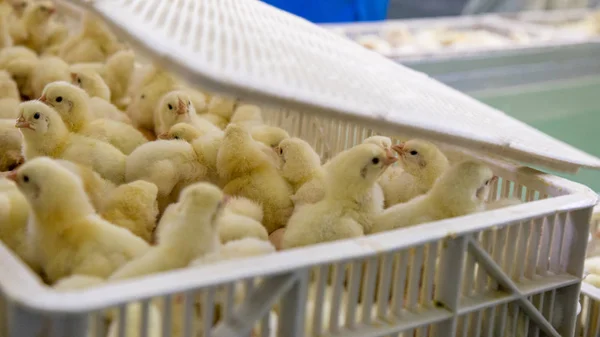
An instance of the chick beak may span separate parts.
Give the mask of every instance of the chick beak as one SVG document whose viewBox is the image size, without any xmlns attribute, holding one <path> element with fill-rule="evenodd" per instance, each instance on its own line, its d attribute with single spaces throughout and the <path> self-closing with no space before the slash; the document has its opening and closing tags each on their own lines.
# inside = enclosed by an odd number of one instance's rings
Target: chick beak
<svg viewBox="0 0 600 337">
<path fill-rule="evenodd" d="M 50 15 L 55 13 L 56 11 L 56 9 L 54 8 L 49 8 L 47 11 Z"/>
<path fill-rule="evenodd" d="M 18 118 L 15 125 L 16 128 L 24 128 L 32 130 L 36 130 L 35 129 L 28 121 L 26 121 L 22 116 Z"/>
<path fill-rule="evenodd" d="M 392 149 L 401 156 L 405 153 L 404 152 L 405 144 L 403 143 L 395 145 L 394 146 L 393 144 Z"/>
<path fill-rule="evenodd" d="M 162 133 L 157 136 L 158 139 L 162 139 L 164 140 L 169 139 L 168 134 L 169 133 Z"/>
<path fill-rule="evenodd" d="M 46 103 L 47 101 L 45 94 L 43 94 L 38 100 L 41 102 Z"/>
<path fill-rule="evenodd" d="M 5 174 L 5 178 L 11 180 L 15 182 L 17 181 L 17 171 L 15 170 L 11 171 L 10 171 Z"/>
<path fill-rule="evenodd" d="M 383 162 L 384 166 L 388 166 L 393 164 L 399 159 L 396 157 L 392 154 L 393 155 L 388 155 L 387 157 L 383 159 Z"/>
<path fill-rule="evenodd" d="M 75 73 L 71 73 L 70 76 L 73 83 L 77 83 L 77 74 Z"/>
<path fill-rule="evenodd" d="M 187 106 L 182 99 L 179 98 L 178 101 L 177 114 L 182 115 L 183 115 L 187 114 L 188 110 Z"/>
</svg>

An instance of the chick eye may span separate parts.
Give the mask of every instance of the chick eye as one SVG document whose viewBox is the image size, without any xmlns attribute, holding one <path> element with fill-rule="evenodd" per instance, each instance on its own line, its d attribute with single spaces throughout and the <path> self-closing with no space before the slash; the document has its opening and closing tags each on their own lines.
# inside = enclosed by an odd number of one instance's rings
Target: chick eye
<svg viewBox="0 0 600 337">
<path fill-rule="evenodd" d="M 487 180 L 486 182 L 485 180 L 485 184 L 486 186 L 489 185 L 490 181 L 491 180 Z"/>
<path fill-rule="evenodd" d="M 173 106 L 170 104 L 168 104 L 168 109 L 171 110 L 173 109 Z"/>
<path fill-rule="evenodd" d="M 77 83 L 80 84 L 81 84 L 81 78 L 78 77 L 77 79 Z"/>
<path fill-rule="evenodd" d="M 380 161 L 381 160 L 377 157 L 376 157 L 372 159 L 372 163 L 374 164 L 378 164 Z"/>
<path fill-rule="evenodd" d="M 191 106 L 191 101 L 188 101 L 188 106 Z"/>
<path fill-rule="evenodd" d="M 23 181 L 26 183 L 29 182 L 29 177 L 26 175 L 24 175 L 23 177 Z"/>
<path fill-rule="evenodd" d="M 57 96 L 59 97 L 56 97 L 55 101 L 60 103 L 60 101 L 61 103 L 63 99 L 62 96 Z"/>
<path fill-rule="evenodd" d="M 39 119 L 40 117 L 40 113 L 36 112 L 33 116 L 34 119 Z"/>
<path fill-rule="evenodd" d="M 413 156 L 418 154 L 418 152 L 414 150 L 409 152 L 411 153 L 409 154 L 413 155 Z"/>
<path fill-rule="evenodd" d="M 279 154 L 283 155 L 281 154 L 283 154 L 283 150 L 281 147 L 279 150 Z"/>
<path fill-rule="evenodd" d="M 143 94 L 139 97 L 142 99 L 146 98 L 145 97 L 145 95 Z"/>
<path fill-rule="evenodd" d="M 180 139 L 179 136 L 174 136 L 174 139 Z"/>
</svg>

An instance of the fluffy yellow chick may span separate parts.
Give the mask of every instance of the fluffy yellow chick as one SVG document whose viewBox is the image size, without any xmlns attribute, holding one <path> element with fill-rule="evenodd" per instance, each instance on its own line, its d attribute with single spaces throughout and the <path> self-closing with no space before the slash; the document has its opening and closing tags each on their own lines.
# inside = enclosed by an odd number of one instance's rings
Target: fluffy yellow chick
<svg viewBox="0 0 600 337">
<path fill-rule="evenodd" d="M 383 189 L 387 208 L 399 203 L 410 201 L 415 197 L 423 194 L 430 190 L 438 178 L 446 171 L 449 166 L 446 156 L 433 144 L 429 142 L 415 139 L 391 147 L 399 154 L 399 164 L 403 170 L 388 170 L 382 177 L 379 182 Z"/>
<path fill-rule="evenodd" d="M 16 182 L 19 189 L 26 197 L 31 207 L 32 220 L 29 224 L 30 240 L 34 258 L 40 265 L 44 273 L 51 284 L 62 278 L 75 274 L 103 277 L 107 277 L 127 261 L 143 254 L 149 249 L 148 244 L 128 231 L 104 220 L 96 214 L 85 193 L 80 179 L 65 168 L 48 158 L 37 158 L 27 162 L 16 171 L 12 171 L 8 178 Z"/>
<path fill-rule="evenodd" d="M 200 257 L 192 262 L 189 266 L 198 267 L 208 264 L 220 262 L 228 260 L 240 259 L 264 255 L 270 254 L 275 252 L 275 247 L 268 241 L 266 241 L 252 237 L 249 237 L 238 240 L 230 241 L 223 245 L 218 250 Z"/>
<path fill-rule="evenodd" d="M 248 104 L 244 104 L 238 106 L 235 111 L 231 118 L 230 122 L 233 124 L 237 124 L 246 127 L 251 128 L 265 124 L 264 123 L 260 107 L 253 105 Z"/>
<path fill-rule="evenodd" d="M 507 207 L 515 206 L 523 203 L 520 199 L 512 198 L 502 198 L 497 200 L 489 202 L 485 205 L 485 210 L 494 210 Z"/>
<path fill-rule="evenodd" d="M 17 85 L 21 95 L 31 97 L 33 97 L 31 86 L 31 74 L 38 62 L 37 54 L 28 48 L 21 46 L 13 46 L 15 47 L 5 48 L 0 51 L 0 68 L 9 72 Z"/>
<path fill-rule="evenodd" d="M 103 177 L 117 184 L 123 183 L 125 175 L 125 164 L 126 156 L 110 144 L 93 139 L 74 134 L 70 134 L 59 114 L 50 107 L 38 101 L 23 102 L 19 107 L 19 116 L 16 125 L 21 131 L 24 141 L 23 152 L 26 160 L 41 156 L 48 156 L 53 158 L 70 160 L 77 163 L 91 167 Z"/>
<path fill-rule="evenodd" d="M 223 245 L 228 242 L 250 237 L 256 238 L 264 241 L 268 241 L 268 234 L 261 222 L 263 218 L 263 211 L 260 205 L 246 198 L 233 198 L 228 200 L 223 212 L 217 221 L 217 225 L 220 241 Z"/>
<path fill-rule="evenodd" d="M 226 128 L 224 138 L 218 152 L 217 161 L 217 170 L 226 184 L 223 190 L 226 194 L 245 197 L 258 202 L 262 205 L 264 213 L 263 224 L 270 233 L 281 227 L 285 226 L 293 210 L 293 205 L 290 197 L 293 191 L 291 187 L 272 164 L 269 158 L 243 127 L 232 124 Z"/>
<path fill-rule="evenodd" d="M 307 142 L 299 138 L 289 138 L 281 141 L 279 145 L 274 148 L 280 157 L 283 163 L 280 169 L 281 174 L 292 186 L 295 193 L 306 183 L 312 180 L 317 176 L 322 175 L 321 161 L 319 156 Z"/>
<path fill-rule="evenodd" d="M 152 240 L 158 214 L 158 207 L 157 200 L 158 188 L 152 183 L 141 180 L 118 186 L 110 195 L 105 202 L 102 209 L 99 213 L 104 219 L 120 227 L 126 228 L 139 237 L 150 243 Z"/>
<path fill-rule="evenodd" d="M 22 19 L 24 13 L 27 7 L 31 4 L 31 0 L 23 0 L 19 1 L 13 1 L 11 5 L 13 10 L 10 16 L 8 16 L 9 28 L 9 32 L 14 44 L 21 44 L 25 42 L 28 36 L 27 30 Z"/>
<path fill-rule="evenodd" d="M 109 119 L 97 119 L 92 121 L 93 117 L 90 111 L 90 107 L 89 96 L 80 88 L 76 87 L 69 83 L 65 82 L 55 82 L 47 85 L 44 90 L 40 100 L 55 109 L 60 115 L 70 131 L 74 132 L 109 143 L 125 154 L 129 154 L 137 147 L 147 142 L 147 140 L 142 133 L 129 124 Z"/>
<path fill-rule="evenodd" d="M 0 157 L 0 172 L 9 171 L 14 169 L 19 165 L 23 163 L 24 159 L 21 153 L 22 143 L 22 136 L 19 131 L 15 127 L 15 119 L 0 119 L 0 151 L 2 154 Z"/>
<path fill-rule="evenodd" d="M 84 189 L 95 210 L 102 211 L 107 199 L 116 187 L 114 183 L 102 178 L 99 174 L 87 166 L 79 164 L 66 160 L 57 160 L 55 161 L 76 175 L 81 179 Z"/>
<path fill-rule="evenodd" d="M 18 189 L 15 183 L 7 179 L 0 178 L 0 240 L 20 258 L 31 267 L 34 271 L 38 272 L 39 268 L 31 257 L 31 251 L 28 244 L 27 235 L 27 227 L 29 216 L 29 205 L 24 195 Z"/>
<path fill-rule="evenodd" d="M 184 91 L 179 90 L 172 91 L 164 95 L 157 106 L 154 112 L 154 130 L 157 135 L 167 132 L 174 125 L 181 122 L 188 123 L 192 125 L 199 130 L 201 134 L 212 133 L 222 133 L 221 129 L 205 119 L 198 117 L 189 95 Z"/>
<path fill-rule="evenodd" d="M 406 203 L 393 206 L 387 209 L 376 218 L 372 232 L 378 232 L 416 225 L 422 223 L 466 215 L 483 210 L 490 186 L 495 178 L 491 169 L 480 163 L 472 161 L 465 161 L 450 167 L 437 181 L 429 192 Z"/>
<path fill-rule="evenodd" d="M 63 44 L 58 55 L 68 63 L 93 62 L 104 62 L 107 57 L 122 49 L 122 45 L 118 41 L 116 37 L 111 33 L 107 26 L 98 19 L 92 16 L 92 14 L 85 12 L 81 21 L 82 26 L 80 32 L 68 38 Z"/>
<path fill-rule="evenodd" d="M 91 97 L 98 97 L 110 102 L 111 98 L 111 94 L 110 90 L 108 86 L 98 72 L 91 69 L 79 69 L 71 67 L 71 71 L 70 75 L 72 84 L 79 87 L 85 91 Z"/>
<path fill-rule="evenodd" d="M 325 184 L 325 198 L 317 203 L 297 208 L 289 221 L 283 236 L 283 248 L 287 249 L 336 240 L 356 237 L 364 235 L 365 228 L 370 228 L 375 214 L 370 214 L 370 206 L 364 207 L 370 200 L 365 200 L 372 192 L 374 186 L 381 173 L 397 160 L 378 145 L 371 144 L 361 144 L 339 154 L 332 159 L 327 168 Z"/>
<path fill-rule="evenodd" d="M 234 112 L 237 103 L 237 99 L 233 99 L 221 96 L 215 96 L 217 95 L 211 97 L 207 107 L 207 113 L 200 115 L 221 129 L 225 128 L 229 122 Z"/>
<path fill-rule="evenodd" d="M 0 6 L 0 48 L 12 47 L 14 43 L 13 39 L 10 33 L 11 17 L 13 15 L 12 8 L 5 6 Z"/>
<path fill-rule="evenodd" d="M 177 199 L 180 190 L 184 187 L 198 181 L 203 180 L 206 176 L 207 169 L 198 160 L 198 158 L 192 146 L 186 142 L 176 141 L 159 140 L 147 143 L 139 147 L 130 154 L 127 159 L 126 170 L 126 181 L 143 180 L 154 183 L 158 187 L 159 203 L 159 210 L 163 211 L 167 205 Z"/>
<path fill-rule="evenodd" d="M 110 277 L 114 280 L 128 278 L 185 267 L 192 261 L 198 257 L 216 251 L 219 247 L 219 240 L 216 220 L 223 204 L 223 194 L 218 187 L 207 183 L 197 183 L 187 187 L 182 191 L 177 214 L 173 221 L 160 228 L 158 234 L 158 244 L 150 249 L 146 254 L 130 262 L 117 271 Z"/>
<path fill-rule="evenodd" d="M 17 84 L 12 78 L 10 74 L 6 71 L 2 70 L 0 72 L 0 98 L 10 98 L 16 100 L 20 100 L 20 95 Z"/>
<path fill-rule="evenodd" d="M 158 135 L 158 139 L 173 140 L 182 140 L 190 143 L 202 136 L 202 133 L 196 128 L 193 125 L 185 123 L 177 123 L 170 128 L 168 132 L 164 133 Z"/>
<path fill-rule="evenodd" d="M 252 128 L 251 133 L 252 138 L 257 141 L 262 143 L 268 147 L 273 148 L 279 144 L 283 140 L 289 138 L 288 132 L 278 127 L 265 125 Z"/>
<path fill-rule="evenodd" d="M 154 112 L 163 95 L 177 88 L 178 84 L 170 74 L 159 68 L 155 67 L 151 67 L 142 80 L 138 87 L 133 90 L 131 103 L 127 109 L 127 113 L 137 127 L 145 129 L 150 131 L 154 131 Z"/>
<path fill-rule="evenodd" d="M 62 81 L 70 81 L 70 76 L 69 65 L 59 58 L 54 56 L 44 56 L 39 59 L 39 61 L 35 66 L 31 74 L 31 88 L 35 98 L 42 96 L 45 86 L 53 82 Z"/>
<path fill-rule="evenodd" d="M 37 2 L 32 2 L 25 10 L 21 19 L 24 26 L 27 32 L 27 39 L 19 44 L 22 44 L 38 53 L 41 53 L 46 45 L 49 35 L 50 21 L 52 16 L 56 10 L 54 4 L 50 1 L 41 1 Z"/>
<path fill-rule="evenodd" d="M 16 119 L 18 115 L 18 105 L 21 103 L 20 100 L 11 98 L 0 98 L 0 119 Z"/>
</svg>

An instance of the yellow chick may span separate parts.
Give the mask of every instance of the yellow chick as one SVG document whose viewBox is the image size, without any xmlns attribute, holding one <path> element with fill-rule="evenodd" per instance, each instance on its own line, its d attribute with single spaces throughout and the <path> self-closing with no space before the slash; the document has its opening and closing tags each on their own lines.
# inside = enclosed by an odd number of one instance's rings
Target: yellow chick
<svg viewBox="0 0 600 337">
<path fill-rule="evenodd" d="M 115 188 L 105 202 L 102 209 L 99 213 L 104 219 L 120 227 L 130 230 L 132 233 L 150 243 L 152 240 L 158 214 L 158 205 L 157 201 L 158 189 L 155 184 L 145 181 L 140 180 L 125 184 Z"/>
<path fill-rule="evenodd" d="M 79 69 L 71 67 L 70 75 L 72 84 L 82 89 L 91 97 L 98 97 L 110 102 L 111 100 L 111 92 L 108 86 L 98 72 L 91 69 Z"/>
<path fill-rule="evenodd" d="M 322 175 L 321 161 L 319 156 L 307 142 L 299 138 L 291 138 L 282 140 L 274 149 L 281 159 L 283 164 L 280 170 L 281 174 L 292 186 L 295 194 L 305 184 L 318 176 Z"/>
<path fill-rule="evenodd" d="M 16 124 L 23 135 L 24 144 L 23 151 L 26 160 L 41 156 L 48 156 L 53 158 L 70 160 L 77 163 L 91 167 L 103 177 L 117 184 L 123 183 L 125 175 L 125 164 L 126 156 L 117 149 L 111 145 L 97 140 L 70 133 L 58 113 L 50 107 L 39 101 L 30 101 L 19 104 L 19 117 Z"/>
<path fill-rule="evenodd" d="M 8 17 L 9 29 L 10 34 L 14 44 L 23 44 L 27 39 L 28 35 L 27 30 L 22 19 L 24 13 L 27 8 L 32 2 L 29 0 L 18 0 L 11 3 L 13 11 Z"/>
<path fill-rule="evenodd" d="M 14 169 L 24 162 L 24 159 L 21 153 L 22 143 L 22 136 L 19 131 L 15 127 L 15 119 L 0 119 L 0 151 L 2 154 L 0 157 L 0 172 L 9 171 Z"/>
<path fill-rule="evenodd" d="M 181 193 L 177 215 L 173 221 L 158 229 L 158 244 L 150 249 L 146 254 L 130 262 L 117 271 L 111 276 L 111 280 L 128 278 L 185 267 L 198 257 L 216 251 L 219 247 L 219 240 L 216 220 L 223 204 L 223 194 L 218 187 L 207 183 L 198 183 L 186 187 Z"/>
<path fill-rule="evenodd" d="M 116 187 L 114 183 L 102 178 L 99 174 L 87 166 L 79 164 L 66 160 L 56 160 L 56 162 L 70 171 L 81 179 L 85 192 L 96 211 L 101 211 L 104 209 L 107 199 Z"/>
<path fill-rule="evenodd" d="M 112 55 L 123 47 L 105 24 L 98 19 L 92 16 L 92 14 L 85 12 L 82 19 L 80 32 L 71 36 L 63 43 L 58 55 L 68 63 L 95 62 L 104 62 L 108 56 Z"/>
<path fill-rule="evenodd" d="M 59 164 L 48 158 L 35 158 L 7 176 L 16 183 L 19 189 L 26 197 L 31 207 L 32 220 L 29 224 L 30 243 L 33 248 L 34 259 L 39 263 L 44 273 L 51 284 L 67 276 L 76 274 L 103 277 L 107 277 L 128 261 L 147 252 L 149 248 L 148 244 L 128 231 L 104 220 L 96 214 L 85 193 L 80 179 Z"/>
<path fill-rule="evenodd" d="M 14 43 L 12 37 L 10 33 L 11 20 L 11 16 L 13 16 L 12 9 L 11 7 L 4 6 L 0 6 L 0 48 L 12 47 Z"/>
<path fill-rule="evenodd" d="M 206 177 L 207 169 L 198 160 L 198 158 L 192 146 L 186 142 L 176 141 L 159 140 L 144 144 L 136 149 L 127 157 L 126 170 L 126 181 L 143 180 L 154 183 L 158 188 L 158 195 L 159 209 L 161 212 L 166 208 L 168 204 L 176 200 L 179 193 L 184 187 L 198 181 L 202 180 Z"/>
<path fill-rule="evenodd" d="M 56 10 L 54 4 L 50 1 L 40 1 L 38 2 L 33 2 L 29 5 L 26 8 L 21 19 L 27 33 L 27 37 L 25 41 L 19 43 L 33 50 L 37 53 L 41 53 L 46 45 L 49 35 L 50 21 L 52 16 Z"/>
<path fill-rule="evenodd" d="M 28 48 L 21 46 L 13 46 L 15 47 L 5 48 L 0 51 L 0 68 L 9 72 L 17 85 L 21 95 L 33 98 L 34 96 L 31 86 L 31 75 L 38 62 L 37 54 Z"/>
<path fill-rule="evenodd" d="M 202 136 L 201 132 L 191 124 L 183 123 L 177 123 L 170 128 L 168 132 L 164 133 L 158 135 L 158 139 L 171 140 L 181 140 L 186 142 L 191 143 Z"/>
<path fill-rule="evenodd" d="M 279 173 L 268 157 L 243 127 L 231 124 L 226 128 L 224 137 L 217 156 L 217 170 L 225 183 L 224 193 L 234 196 L 242 196 L 258 202 L 263 206 L 264 218 L 263 224 L 270 233 L 281 227 L 285 226 L 293 210 L 293 205 L 290 197 L 293 191 L 291 187 Z"/>
<path fill-rule="evenodd" d="M 253 105 L 248 104 L 244 104 L 238 106 L 235 111 L 231 118 L 230 122 L 233 124 L 237 124 L 249 128 L 260 126 L 264 124 L 260 107 Z"/>
<path fill-rule="evenodd" d="M 128 107 L 127 112 L 135 126 L 154 132 L 154 112 L 163 95 L 177 88 L 178 85 L 174 78 L 167 72 L 157 67 L 150 67 L 138 87 L 133 89 L 131 103 Z"/>
<path fill-rule="evenodd" d="M 234 112 L 237 103 L 237 99 L 233 99 L 221 96 L 215 96 L 212 96 L 208 103 L 207 109 L 207 113 L 199 115 L 206 119 L 221 129 L 225 128 L 229 122 Z"/>
<path fill-rule="evenodd" d="M 274 246 L 270 242 L 252 237 L 249 237 L 238 240 L 230 241 L 223 245 L 218 250 L 200 257 L 192 262 L 189 266 L 198 267 L 205 265 L 229 260 L 240 259 L 270 254 L 276 251 Z"/>
<path fill-rule="evenodd" d="M 268 240 L 268 233 L 262 224 L 263 214 L 262 206 L 246 198 L 233 198 L 228 200 L 223 212 L 217 220 L 217 225 L 220 241 L 223 244 L 233 241 L 251 237 L 266 241 Z"/>
<path fill-rule="evenodd" d="M 283 236 L 283 248 L 287 249 L 325 242 L 356 237 L 364 235 L 365 228 L 370 228 L 375 214 L 370 214 L 369 200 L 364 200 L 372 193 L 373 187 L 383 171 L 398 160 L 379 146 L 372 144 L 361 144 L 339 154 L 332 159 L 327 168 L 325 184 L 325 198 L 317 203 L 297 208 L 289 221 Z"/>
<path fill-rule="evenodd" d="M 401 144 L 392 146 L 393 150 L 397 152 L 399 156 L 399 164 L 403 170 L 388 170 L 382 177 L 379 182 L 383 190 L 387 207 L 400 203 L 407 202 L 415 197 L 423 194 L 430 190 L 436 181 L 449 167 L 448 158 L 433 144 L 426 141 L 415 139 Z"/>
<path fill-rule="evenodd" d="M 502 208 L 514 206 L 519 205 L 523 203 L 520 199 L 512 198 L 502 198 L 497 200 L 489 202 L 485 205 L 485 210 L 494 210 Z"/>
<path fill-rule="evenodd" d="M 157 135 L 167 132 L 174 125 L 181 122 L 190 124 L 199 130 L 201 134 L 212 133 L 222 133 L 221 129 L 205 119 L 198 117 L 189 96 L 186 92 L 178 90 L 179 91 L 172 91 L 164 95 L 157 106 L 154 112 L 154 130 Z"/>
<path fill-rule="evenodd" d="M 32 92 L 36 98 L 42 96 L 45 86 L 53 82 L 62 81 L 70 81 L 70 76 L 69 65 L 59 58 L 54 56 L 45 56 L 41 57 L 33 69 L 31 75 L 31 88 Z"/>
<path fill-rule="evenodd" d="M 256 141 L 262 143 L 272 149 L 273 148 L 279 145 L 282 140 L 289 138 L 288 132 L 278 127 L 265 125 L 252 128 L 251 133 L 252 138 Z"/>
<path fill-rule="evenodd" d="M 467 215 L 484 209 L 490 186 L 495 178 L 491 169 L 480 163 L 472 161 L 465 161 L 451 167 L 439 178 L 430 191 L 423 195 L 419 196 L 404 204 L 398 204 L 387 209 L 376 218 L 372 231 L 373 233 L 416 225 L 427 222 Z"/>
<path fill-rule="evenodd" d="M 42 95 L 39 100 L 54 108 L 60 115 L 70 131 L 109 143 L 125 154 L 130 154 L 134 149 L 147 142 L 143 134 L 130 125 L 125 123 L 110 119 L 97 119 L 92 121 L 93 117 L 90 111 L 90 105 L 89 96 L 80 88 L 66 82 L 55 82 L 49 84 L 45 87 Z"/>
<path fill-rule="evenodd" d="M 24 195 L 18 189 L 15 183 L 7 179 L 0 178 L 0 241 L 10 249 L 22 260 L 29 265 L 32 270 L 39 272 L 39 267 L 32 258 L 30 249 L 27 238 L 27 230 L 29 215 L 29 205 Z"/>
<path fill-rule="evenodd" d="M 20 99 L 20 94 L 18 88 L 17 83 L 12 79 L 11 74 L 4 70 L 0 70 L 0 99 L 8 98 L 19 101 Z"/>
</svg>

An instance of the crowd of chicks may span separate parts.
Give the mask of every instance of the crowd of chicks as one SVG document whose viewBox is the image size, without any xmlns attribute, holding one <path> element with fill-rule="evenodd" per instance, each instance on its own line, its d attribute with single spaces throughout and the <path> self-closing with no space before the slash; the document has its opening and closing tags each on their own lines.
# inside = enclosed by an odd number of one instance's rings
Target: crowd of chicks
<svg viewBox="0 0 600 337">
<path fill-rule="evenodd" d="M 53 18 L 54 5 L 47 2 L 0 3 L 4 45 L 0 53 L 0 144 L 2 148 L 0 191 L 0 239 L 46 283 L 61 291 L 181 268 L 202 266 L 219 261 L 273 253 L 279 250 L 350 238 L 468 214 L 508 203 L 486 204 L 487 192 L 495 178 L 488 166 L 471 160 L 452 164 L 435 145 L 423 140 L 410 140 L 394 146 L 390 138 L 376 135 L 322 163 L 319 154 L 303 139 L 291 137 L 283 129 L 265 124 L 259 106 L 186 87 L 170 74 L 153 65 L 136 67 L 133 53 L 98 20 L 84 15 L 80 30 L 70 36 L 67 29 Z M 150 317 L 150 336 L 158 336 L 162 304 L 152 302 Z M 139 320 L 139 306 L 132 304 L 127 308 L 131 321 Z M 126 336 L 137 336 L 138 324 L 129 322 Z M 113 318 L 109 335 L 114 335 L 119 321 L 110 311 L 106 315 Z M 172 323 L 173 337 L 182 333 L 180 324 Z M 14 33 L 9 27 L 22 27 Z M 183 310 L 179 304 L 171 310 Z"/>
</svg>

